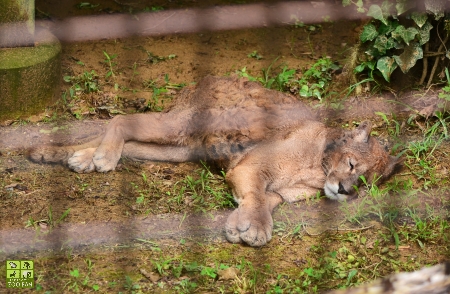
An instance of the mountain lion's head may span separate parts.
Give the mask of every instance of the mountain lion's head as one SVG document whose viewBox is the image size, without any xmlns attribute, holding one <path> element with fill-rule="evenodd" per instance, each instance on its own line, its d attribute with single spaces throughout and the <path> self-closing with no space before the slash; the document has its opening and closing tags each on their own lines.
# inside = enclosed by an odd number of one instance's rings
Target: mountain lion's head
<svg viewBox="0 0 450 294">
<path fill-rule="evenodd" d="M 397 157 L 390 156 L 387 150 L 374 138 L 370 136 L 371 128 L 371 123 L 366 121 L 361 123 L 356 129 L 346 132 L 339 138 L 335 140 L 326 147 L 323 163 L 323 166 L 326 177 L 324 188 L 325 193 L 330 199 L 343 200 L 350 196 L 354 196 L 357 192 L 355 188 L 359 186 L 362 181 L 360 177 L 363 176 L 369 184 L 376 180 L 383 180 L 390 176 L 400 161 Z"/>
</svg>

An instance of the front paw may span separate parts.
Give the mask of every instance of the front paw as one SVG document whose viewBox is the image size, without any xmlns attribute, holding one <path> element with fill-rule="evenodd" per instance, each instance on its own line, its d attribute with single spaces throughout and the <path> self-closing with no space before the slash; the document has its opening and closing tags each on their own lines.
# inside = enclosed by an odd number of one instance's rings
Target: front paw
<svg viewBox="0 0 450 294">
<path fill-rule="evenodd" d="M 108 151 L 107 149 L 103 148 L 100 146 L 95 152 L 93 156 L 93 162 L 97 171 L 100 172 L 106 172 L 110 171 L 115 170 L 116 167 L 118 162 L 119 161 L 121 156 L 121 152 L 117 152 L 117 151 L 113 149 L 115 151 Z"/>
<path fill-rule="evenodd" d="M 87 173 L 91 172 L 95 170 L 95 167 L 93 161 L 93 155 L 96 149 L 97 148 L 86 148 L 88 149 L 83 149 L 75 152 L 68 160 L 68 167 L 74 171 L 80 173 Z"/>
<path fill-rule="evenodd" d="M 272 234 L 273 222 L 272 217 L 268 208 L 252 209 L 246 209 L 242 207 L 239 207 L 231 213 L 227 220 L 225 227 L 227 240 L 233 243 L 237 243 L 244 242 L 255 247 L 264 245 L 271 240 Z"/>
</svg>

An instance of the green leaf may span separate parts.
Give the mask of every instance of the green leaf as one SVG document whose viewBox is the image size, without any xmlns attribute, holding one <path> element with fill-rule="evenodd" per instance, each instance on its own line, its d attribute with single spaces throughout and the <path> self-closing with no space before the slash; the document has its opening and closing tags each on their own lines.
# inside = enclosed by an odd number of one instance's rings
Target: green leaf
<svg viewBox="0 0 450 294">
<path fill-rule="evenodd" d="M 383 23 L 379 26 L 378 31 L 379 35 L 386 35 L 390 33 L 396 29 L 399 25 L 398 21 L 394 20 L 395 21 L 389 20 L 388 20 L 387 24 L 383 24 Z"/>
<path fill-rule="evenodd" d="M 389 0 L 385 0 L 382 4 L 381 8 L 383 15 L 385 18 L 386 20 L 391 14 L 391 9 L 393 5 Z"/>
<path fill-rule="evenodd" d="M 78 278 L 79 277 L 79 273 L 78 269 L 74 269 L 73 271 L 70 271 L 70 275 L 73 277 Z"/>
<path fill-rule="evenodd" d="M 364 5 L 363 0 L 357 0 L 356 5 L 358 8 L 363 8 Z"/>
<path fill-rule="evenodd" d="M 373 46 L 375 48 L 380 52 L 380 54 L 384 55 L 386 52 L 388 50 L 395 47 L 395 40 L 392 38 L 388 38 L 385 36 L 381 35 L 377 37 Z"/>
<path fill-rule="evenodd" d="M 393 57 L 403 73 L 406 73 L 416 64 L 417 60 L 422 59 L 423 57 L 423 52 L 422 47 L 418 44 L 420 43 L 412 43 L 412 44 L 406 47 L 405 48 L 404 52 L 399 56 L 394 55 Z"/>
<path fill-rule="evenodd" d="M 367 61 L 366 63 L 369 69 L 373 70 L 375 69 L 376 61 L 374 60 L 370 61 Z"/>
<path fill-rule="evenodd" d="M 361 236 L 360 243 L 361 241 L 361 244 L 365 245 L 367 241 L 367 238 L 365 236 Z"/>
<path fill-rule="evenodd" d="M 309 97 L 310 95 L 309 91 L 309 87 L 307 85 L 303 85 L 300 90 L 299 92 L 300 96 L 305 97 Z"/>
<path fill-rule="evenodd" d="M 349 0 L 342 0 L 342 3 L 343 7 L 349 6 L 351 3 L 351 1 Z"/>
<path fill-rule="evenodd" d="M 387 56 L 380 58 L 377 63 L 377 68 L 382 74 L 386 81 L 390 82 L 390 77 L 392 73 L 397 67 L 397 65 L 394 59 L 394 58 Z"/>
<path fill-rule="evenodd" d="M 362 32 L 360 36 L 360 39 L 363 43 L 367 41 L 371 41 L 375 39 L 378 35 L 378 33 L 376 27 L 372 24 L 368 24 L 366 25 L 365 25 Z"/>
<path fill-rule="evenodd" d="M 419 32 L 416 28 L 412 27 L 409 27 L 407 30 L 403 25 L 399 25 L 392 33 L 392 37 L 398 41 L 399 41 L 403 40 L 408 46 L 409 44 L 409 42 L 414 39 L 417 34 L 419 34 Z"/>
<path fill-rule="evenodd" d="M 366 64 L 364 63 L 361 64 L 355 67 L 354 72 L 355 73 L 361 73 L 366 68 Z"/>
<path fill-rule="evenodd" d="M 355 269 L 353 269 L 349 272 L 347 280 L 347 284 L 349 284 L 354 276 L 359 272 Z"/>
<path fill-rule="evenodd" d="M 412 12 L 411 17 L 420 29 L 427 21 L 428 15 L 425 13 Z"/>
<path fill-rule="evenodd" d="M 428 42 L 430 38 L 430 30 L 434 27 L 427 21 L 419 30 L 419 44 L 422 45 Z"/>
<path fill-rule="evenodd" d="M 400 245 L 399 237 L 397 232 L 393 232 L 393 235 L 396 247 L 396 250 L 398 250 L 398 246 Z"/>
<path fill-rule="evenodd" d="M 201 272 L 201 273 L 199 274 L 208 276 L 214 279 L 217 275 L 215 269 L 208 267 L 204 267 Z"/>
<path fill-rule="evenodd" d="M 383 13 L 383 12 L 382 8 L 378 5 L 374 5 L 376 4 L 370 6 L 367 15 L 372 17 L 378 20 L 387 25 L 387 21 Z"/>
<path fill-rule="evenodd" d="M 397 12 L 397 15 L 400 15 L 413 8 L 416 6 L 415 1 L 405 0 L 397 0 L 396 8 Z"/>
<path fill-rule="evenodd" d="M 395 49 L 404 49 L 405 45 L 403 42 L 399 42 L 395 41 Z"/>
<path fill-rule="evenodd" d="M 381 55 L 378 50 L 372 47 L 371 47 L 366 51 L 365 52 L 365 53 L 373 58 L 377 58 L 381 56 Z"/>
<path fill-rule="evenodd" d="M 406 44 L 409 45 L 409 41 L 413 40 L 418 33 L 419 35 L 419 31 L 416 28 L 412 27 L 408 27 L 410 28 L 406 29 L 405 33 L 402 37 Z"/>
<path fill-rule="evenodd" d="M 313 96 L 315 96 L 320 100 L 322 99 L 320 91 L 318 89 L 314 89 L 313 92 Z"/>
</svg>

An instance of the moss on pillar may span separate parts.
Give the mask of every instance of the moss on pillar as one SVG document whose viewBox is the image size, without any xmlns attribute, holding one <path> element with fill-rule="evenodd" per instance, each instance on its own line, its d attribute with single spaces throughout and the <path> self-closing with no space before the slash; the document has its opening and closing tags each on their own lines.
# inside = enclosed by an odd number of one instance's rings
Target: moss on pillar
<svg viewBox="0 0 450 294">
<path fill-rule="evenodd" d="M 47 31 L 36 32 L 35 38 L 36 42 L 34 47 L 0 48 L 0 120 L 13 119 L 21 117 L 26 117 L 44 111 L 45 107 L 54 102 L 56 97 L 55 92 L 60 80 L 60 58 L 61 46 L 57 38 Z"/>
</svg>

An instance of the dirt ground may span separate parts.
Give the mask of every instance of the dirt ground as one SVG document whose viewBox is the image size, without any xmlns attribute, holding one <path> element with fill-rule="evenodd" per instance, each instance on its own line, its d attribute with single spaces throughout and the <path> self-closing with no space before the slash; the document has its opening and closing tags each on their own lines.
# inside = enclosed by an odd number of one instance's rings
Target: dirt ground
<svg viewBox="0 0 450 294">
<path fill-rule="evenodd" d="M 321 243 L 332 247 L 334 233 L 343 232 L 349 239 L 355 231 L 369 239 L 384 230 L 379 221 L 370 220 L 359 223 L 348 223 L 340 204 L 320 198 L 292 205 L 283 205 L 274 213 L 275 237 L 267 246 L 257 249 L 226 243 L 222 229 L 227 215 L 234 205 L 220 170 L 197 163 L 141 163 L 122 161 L 115 172 L 104 174 L 77 174 L 61 166 L 30 164 L 25 155 L 27 147 L 43 144 L 63 144 L 78 143 L 98 134 L 113 115 L 141 111 L 152 101 L 156 107 L 166 107 L 175 102 L 178 86 L 197 82 L 206 75 L 225 76 L 244 70 L 256 77 L 271 65 L 274 71 L 279 71 L 285 66 L 301 71 L 313 64 L 317 58 L 327 56 L 343 65 L 348 49 L 358 41 L 359 22 L 322 23 L 313 30 L 292 26 L 191 34 L 92 41 L 76 43 L 63 43 L 60 97 L 55 105 L 38 115 L 15 121 L 2 122 L 0 144 L 0 260 L 33 258 L 42 270 L 37 282 L 52 293 L 94 291 L 93 288 L 71 288 L 73 277 L 69 276 L 69 270 L 86 268 L 87 259 L 95 263 L 95 272 L 89 277 L 99 285 L 102 292 L 135 291 L 127 287 L 128 275 L 141 284 L 141 291 L 164 292 L 174 290 L 181 280 L 168 278 L 159 270 L 160 279 L 152 280 L 142 271 L 157 272 L 154 261 L 161 257 L 160 251 L 208 265 L 221 263 L 238 264 L 244 257 L 270 278 L 264 281 L 272 286 L 277 275 L 292 275 L 313 264 L 310 260 L 322 253 L 314 249 Z M 390 147 L 395 147 L 382 120 L 374 111 L 407 116 L 413 113 L 432 114 L 438 106 L 437 94 L 431 91 L 421 96 L 415 92 L 405 93 L 399 98 L 390 94 L 361 98 L 349 98 L 335 103 L 323 104 L 313 99 L 307 101 L 329 125 L 347 126 L 366 118 L 371 119 L 380 138 Z M 161 7 L 167 9 L 212 4 L 223 5 L 221 1 L 207 3 L 164 1 L 151 3 L 101 0 L 91 3 L 99 6 L 78 8 L 79 1 L 37 1 L 37 19 L 60 19 L 76 15 L 132 12 Z M 412 269 L 446 259 L 449 255 L 447 244 L 436 241 L 424 250 L 415 244 L 396 251 L 392 258 L 404 262 Z M 450 199 L 445 183 L 409 198 L 401 194 L 393 196 L 393 205 L 412 205 L 423 210 L 432 207 L 446 215 Z M 92 70 L 96 73 L 95 82 L 100 91 L 80 94 L 73 100 L 69 95 L 72 85 L 64 76 L 76 77 Z M 436 168 L 445 179 L 450 167 L 448 143 L 436 150 L 439 163 Z M 199 191 L 189 185 L 200 179 L 220 193 L 219 198 L 205 190 Z M 170 84 L 162 97 L 165 102 L 154 100 L 155 88 Z M 386 265 L 376 275 L 359 280 L 373 279 L 395 270 L 395 265 Z M 348 86 L 335 75 L 334 86 L 337 92 Z M 403 140 L 413 140 L 419 135 L 417 130 L 406 131 Z M 229 287 L 227 280 L 216 280 L 214 287 Z M 213 287 L 205 286 L 197 292 L 216 292 Z M 385 247 L 394 252 L 392 240 L 385 240 Z M 274 273 L 267 274 L 263 264 L 271 264 Z M 125 285 L 115 289 L 108 284 L 115 281 Z M 408 178 L 408 172 L 403 169 L 398 177 Z M 260 59 L 249 56 L 253 52 L 262 55 Z M 356 207 L 361 200 L 357 199 L 349 204 Z M 105 62 L 107 55 L 112 59 L 112 65 Z M 165 282 L 168 288 L 160 288 L 159 282 Z M 327 290 L 339 285 L 321 286 Z M 0 279 L 0 292 L 4 292 L 3 283 Z M 398 98 L 401 103 L 390 103 Z M 254 292 L 255 288 L 240 293 Z"/>
</svg>

